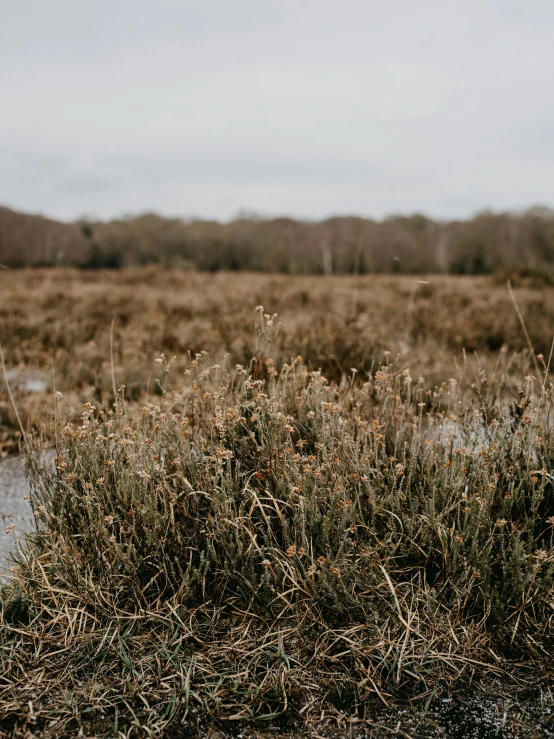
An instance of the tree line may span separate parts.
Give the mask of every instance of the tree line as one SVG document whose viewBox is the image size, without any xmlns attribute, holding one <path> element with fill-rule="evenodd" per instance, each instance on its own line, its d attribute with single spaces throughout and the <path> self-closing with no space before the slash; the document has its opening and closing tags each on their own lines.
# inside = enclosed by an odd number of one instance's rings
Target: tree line
<svg viewBox="0 0 554 739">
<path fill-rule="evenodd" d="M 88 220 L 65 223 L 0 207 L 0 264 L 10 267 L 68 265 L 88 269 L 116 268 L 135 265 L 158 264 L 164 267 L 206 271 L 229 270 L 251 270 L 297 274 L 436 273 L 471 274 L 489 274 L 508 269 L 525 269 L 550 273 L 554 268 L 554 211 L 540 206 L 521 213 L 483 212 L 468 220 L 438 221 L 420 215 L 394 216 L 378 221 L 356 217 L 335 217 L 316 222 L 281 217 L 270 219 L 247 216 L 225 223 L 213 221 L 169 218 L 150 213 L 105 222 Z"/>
</svg>

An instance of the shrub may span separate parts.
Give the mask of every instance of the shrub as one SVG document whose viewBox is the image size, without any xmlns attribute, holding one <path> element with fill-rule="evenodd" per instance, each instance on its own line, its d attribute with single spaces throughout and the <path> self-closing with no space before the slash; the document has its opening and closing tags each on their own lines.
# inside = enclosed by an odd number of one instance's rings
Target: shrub
<svg viewBox="0 0 554 739">
<path fill-rule="evenodd" d="M 7 720 L 22 727 L 28 714 L 30 684 L 36 723 L 55 722 L 59 735 L 72 735 L 79 727 L 97 735 L 112 735 L 123 725 L 130 732 L 163 732 L 195 715 L 271 719 L 281 715 L 317 716 L 322 709 L 360 711 L 367 705 L 466 679 L 475 672 L 511 673 L 510 662 L 544 665 L 552 655 L 554 600 L 554 496 L 551 473 L 554 444 L 549 430 L 553 385 L 545 383 L 535 394 L 532 377 L 523 378 L 518 396 L 505 397 L 502 381 L 490 384 L 484 374 L 466 386 L 453 381 L 434 387 L 387 363 L 361 381 L 355 374 L 332 385 L 317 371 L 309 371 L 299 357 L 277 368 L 267 349 L 274 319 L 260 312 L 258 351 L 248 367 L 213 364 L 202 353 L 189 363 L 182 387 L 168 385 L 171 363 L 161 356 L 160 402 L 145 404 L 140 418 L 127 415 L 122 390 L 111 409 L 86 405 L 80 424 L 68 424 L 59 435 L 56 473 L 32 461 L 33 501 L 40 528 L 17 556 L 17 568 L 2 594 L 0 705 Z"/>
</svg>

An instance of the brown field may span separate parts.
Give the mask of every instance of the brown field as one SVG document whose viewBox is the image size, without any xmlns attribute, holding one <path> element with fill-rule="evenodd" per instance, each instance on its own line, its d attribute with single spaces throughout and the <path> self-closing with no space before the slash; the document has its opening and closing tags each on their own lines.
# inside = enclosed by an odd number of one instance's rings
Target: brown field
<svg viewBox="0 0 554 739">
<path fill-rule="evenodd" d="M 491 277 L 440 276 L 295 276 L 243 273 L 199 273 L 167 271 L 151 267 L 118 271 L 84 272 L 72 269 L 0 270 L 0 338 L 14 396 L 25 423 L 47 425 L 53 413 L 53 387 L 64 393 L 59 412 L 77 416 L 86 400 L 106 401 L 112 395 L 111 324 L 113 328 L 113 368 L 117 386 L 124 384 L 128 403 L 141 402 L 156 390 L 153 359 L 163 353 L 169 358 L 176 356 L 176 370 L 183 368 L 188 353 L 209 352 L 214 361 L 228 351 L 231 361 L 246 364 L 255 353 L 254 308 L 261 303 L 269 314 L 278 313 L 279 333 L 271 350 L 277 363 L 300 354 L 309 367 L 321 370 L 331 380 L 338 380 L 355 369 L 363 374 L 383 361 L 385 351 L 390 351 L 394 361 L 425 377 L 428 382 L 439 383 L 478 366 L 492 370 L 500 360 L 508 366 L 529 362 L 528 344 L 505 282 Z M 554 316 L 554 287 L 522 281 L 513 288 L 536 353 L 548 356 L 553 336 Z M 0 455 L 16 450 L 18 442 L 18 425 L 3 383 L 0 393 Z M 45 381 L 43 392 L 27 392 L 25 380 L 32 378 Z"/>
<path fill-rule="evenodd" d="M 256 737 L 260 726 L 291 730 L 290 736 L 475 736 L 535 738 L 552 735 L 554 627 L 554 386 L 550 377 L 554 291 L 535 276 L 509 284 L 491 277 L 291 277 L 261 274 L 170 272 L 151 268 L 113 272 L 26 270 L 0 272 L 0 331 L 7 381 L 0 397 L 2 455 L 16 451 L 20 441 L 15 407 L 26 424 L 56 443 L 55 469 L 38 433 L 27 433 L 24 446 L 35 527 L 11 554 L 8 580 L 0 586 L 0 738 L 191 736 L 213 736 L 213 725 Z"/>
</svg>

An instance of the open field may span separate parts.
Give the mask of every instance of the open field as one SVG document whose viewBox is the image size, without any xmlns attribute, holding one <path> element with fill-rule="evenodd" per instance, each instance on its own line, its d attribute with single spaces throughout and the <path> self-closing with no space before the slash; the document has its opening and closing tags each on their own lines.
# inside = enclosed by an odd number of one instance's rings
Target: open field
<svg viewBox="0 0 554 739">
<path fill-rule="evenodd" d="M 14 394 L 25 422 L 47 422 L 53 414 L 53 385 L 65 395 L 59 404 L 61 414 L 79 416 L 84 401 L 107 402 L 112 394 L 110 331 L 113 318 L 113 354 L 115 382 L 126 386 L 125 395 L 131 405 L 156 392 L 154 356 L 176 356 L 176 371 L 185 367 L 188 352 L 208 351 L 214 360 L 229 351 L 231 363 L 248 363 L 255 352 L 254 308 L 261 303 L 270 314 L 278 313 L 279 333 L 272 346 L 272 356 L 278 364 L 300 354 L 311 369 L 320 369 L 329 380 L 337 380 L 354 368 L 363 374 L 383 362 L 385 350 L 400 365 L 425 376 L 427 383 L 437 383 L 465 373 L 463 350 L 471 372 L 479 365 L 493 371 L 499 359 L 517 373 L 528 358 L 512 355 L 527 349 L 527 343 L 504 281 L 488 277 L 417 277 L 408 276 L 312 277 L 224 273 L 210 274 L 166 271 L 151 269 L 84 273 L 77 270 L 42 270 L 0 271 L 0 336 Z M 548 356 L 554 323 L 554 288 L 524 280 L 516 293 L 536 353 Z M 3 385 L 0 391 L 0 453 L 15 451 L 18 426 Z"/>
<path fill-rule="evenodd" d="M 0 271 L 0 337 L 13 396 L 28 429 L 32 502 L 40 529 L 18 554 L 0 605 L 0 736 L 173 736 L 193 735 L 197 722 L 219 722 L 246 732 L 280 720 L 282 729 L 328 736 L 441 736 L 441 719 L 452 736 L 533 737 L 553 735 L 554 577 L 554 393 L 549 366 L 554 320 L 554 288 L 531 282 L 515 283 L 512 298 L 505 283 L 490 277 L 318 277 L 170 272 L 152 269 L 99 273 L 57 270 Z M 493 708 L 464 735 L 457 697 L 480 687 L 496 694 Z M 15 451 L 20 441 L 16 416 L 4 389 L 0 398 L 3 452 Z M 39 464 L 38 449 L 55 441 L 57 468 Z"/>
</svg>

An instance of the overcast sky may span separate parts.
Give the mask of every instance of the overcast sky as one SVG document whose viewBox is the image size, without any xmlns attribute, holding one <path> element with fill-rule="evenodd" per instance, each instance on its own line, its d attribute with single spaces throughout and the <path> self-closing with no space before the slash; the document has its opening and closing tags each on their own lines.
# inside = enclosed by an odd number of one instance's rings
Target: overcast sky
<svg viewBox="0 0 554 739">
<path fill-rule="evenodd" d="M 87 214 L 105 218 L 149 209 L 172 215 L 230 218 L 240 209 L 313 218 L 336 214 L 382 215 L 418 211 L 437 217 L 464 217 L 484 208 L 517 209 L 536 204 L 554 205 L 554 1 L 543 0 L 0 0 L 0 204 L 67 219 Z"/>
</svg>

